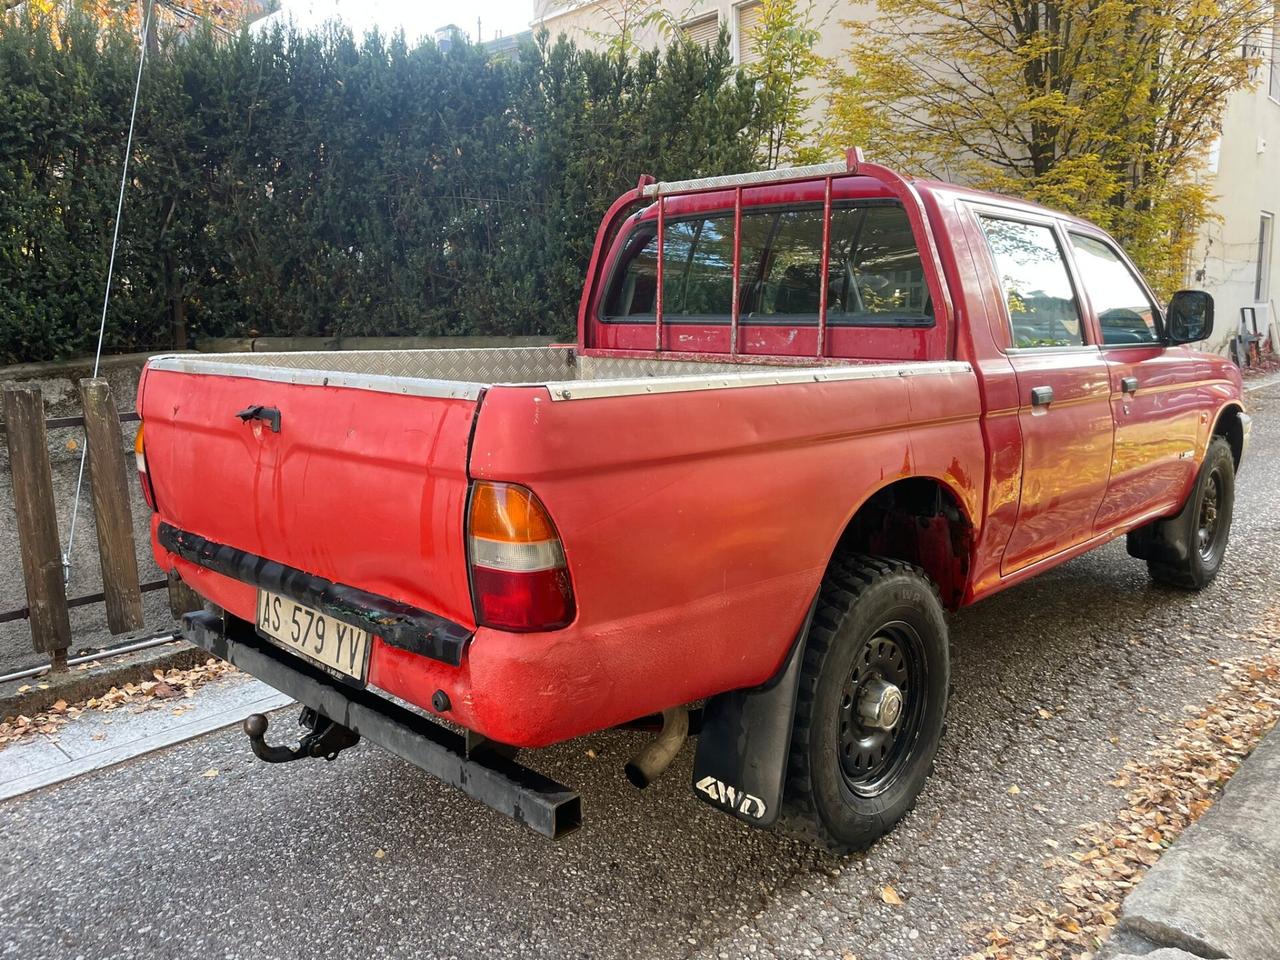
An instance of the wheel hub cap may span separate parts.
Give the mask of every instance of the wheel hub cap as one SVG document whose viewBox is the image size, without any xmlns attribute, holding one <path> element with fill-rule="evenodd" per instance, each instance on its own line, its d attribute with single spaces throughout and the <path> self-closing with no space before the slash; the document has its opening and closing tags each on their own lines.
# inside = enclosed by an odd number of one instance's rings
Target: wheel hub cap
<svg viewBox="0 0 1280 960">
<path fill-rule="evenodd" d="M 863 726 L 883 730 L 891 730 L 896 724 L 902 714 L 903 697 L 899 687 L 881 678 L 875 678 L 865 684 L 859 698 L 858 708 Z"/>
<path fill-rule="evenodd" d="M 903 766 L 917 737 L 923 712 L 927 673 L 924 664 L 923 643 L 914 628 L 899 620 L 885 624 L 858 651 L 842 690 L 837 719 L 837 752 L 845 785 L 854 793 L 863 796 L 876 796 L 889 786 Z"/>
</svg>

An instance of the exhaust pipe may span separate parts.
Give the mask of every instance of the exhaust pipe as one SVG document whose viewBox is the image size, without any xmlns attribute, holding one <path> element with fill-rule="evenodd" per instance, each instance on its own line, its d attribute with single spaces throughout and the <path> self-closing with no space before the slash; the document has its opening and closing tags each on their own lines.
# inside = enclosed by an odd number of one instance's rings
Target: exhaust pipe
<svg viewBox="0 0 1280 960">
<path fill-rule="evenodd" d="M 658 734 L 625 765 L 624 770 L 629 781 L 639 789 L 644 789 L 666 770 L 687 739 L 689 730 L 689 712 L 685 706 L 664 710 L 662 714 L 662 727 Z"/>
</svg>

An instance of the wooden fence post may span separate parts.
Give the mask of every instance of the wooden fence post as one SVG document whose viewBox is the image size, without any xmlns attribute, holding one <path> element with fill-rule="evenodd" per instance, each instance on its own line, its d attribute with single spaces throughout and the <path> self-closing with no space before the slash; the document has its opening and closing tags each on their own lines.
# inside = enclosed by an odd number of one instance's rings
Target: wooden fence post
<svg viewBox="0 0 1280 960">
<path fill-rule="evenodd" d="M 142 629 L 144 625 L 142 601 L 139 585 L 126 462 L 123 446 L 120 421 L 107 380 L 86 378 L 79 381 L 85 428 L 91 496 L 94 510 L 108 628 L 113 635 Z"/>
<path fill-rule="evenodd" d="M 42 396 L 38 387 L 8 383 L 3 390 L 3 404 L 15 506 L 33 646 L 36 651 L 49 653 L 54 671 L 66 670 L 66 655 L 70 642 L 70 626 L 59 540 Z"/>
</svg>

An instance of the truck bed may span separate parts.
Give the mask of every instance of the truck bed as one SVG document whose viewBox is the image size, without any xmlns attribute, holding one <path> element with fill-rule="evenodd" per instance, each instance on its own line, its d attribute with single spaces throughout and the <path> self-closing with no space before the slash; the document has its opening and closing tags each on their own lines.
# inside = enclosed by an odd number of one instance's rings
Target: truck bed
<svg viewBox="0 0 1280 960">
<path fill-rule="evenodd" d="M 909 476 L 954 477 L 967 516 L 979 515 L 982 486 L 962 465 L 981 462 L 980 399 L 970 364 L 959 361 L 794 360 L 626 357 L 557 346 L 495 349 L 173 355 L 151 359 L 139 388 L 148 479 L 154 493 L 153 542 L 159 563 L 230 615 L 253 622 L 260 590 L 280 592 L 328 614 L 376 623 L 366 678 L 369 685 L 427 709 L 436 690 L 448 695 L 450 720 L 505 744 L 541 746 L 771 677 L 786 654 L 854 502 L 853 493 Z M 576 599 L 576 619 L 564 629 L 518 634 L 476 624 L 466 536 L 467 499 L 476 482 L 518 483 L 534 491 L 558 529 Z"/>
<path fill-rule="evenodd" d="M 583 355 L 570 345 L 498 348 L 239 353 L 206 355 L 184 354 L 152 358 L 149 368 L 183 373 L 233 376 L 265 381 L 361 389 L 395 394 L 475 400 L 484 388 L 497 385 L 546 387 L 554 400 L 623 395 L 902 375 L 916 368 L 937 366 L 910 361 L 884 363 L 815 361 L 811 363 L 769 358 L 711 361 L 678 358 L 615 357 Z"/>
</svg>

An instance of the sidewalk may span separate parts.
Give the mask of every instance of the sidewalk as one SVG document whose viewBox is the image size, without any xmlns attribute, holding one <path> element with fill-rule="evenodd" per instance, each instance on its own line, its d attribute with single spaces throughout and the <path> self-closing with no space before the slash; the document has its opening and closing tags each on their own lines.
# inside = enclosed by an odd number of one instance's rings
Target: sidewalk
<svg viewBox="0 0 1280 960">
<path fill-rule="evenodd" d="M 0 749 L 0 801 L 126 761 L 143 754 L 193 738 L 240 721 L 252 713 L 263 713 L 289 705 L 291 699 L 260 682 L 242 674 L 214 680 L 201 687 L 195 696 L 144 710 L 86 710 L 51 735 L 34 734 Z"/>
<path fill-rule="evenodd" d="M 1262 741 L 1228 782 L 1220 799 L 1178 839 L 1125 900 L 1119 925 L 1098 956 L 1098 960 L 1209 960 L 1276 960 L 1280 955 L 1280 734 L 1274 731 Z"/>
</svg>

